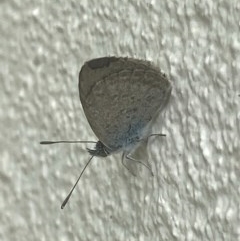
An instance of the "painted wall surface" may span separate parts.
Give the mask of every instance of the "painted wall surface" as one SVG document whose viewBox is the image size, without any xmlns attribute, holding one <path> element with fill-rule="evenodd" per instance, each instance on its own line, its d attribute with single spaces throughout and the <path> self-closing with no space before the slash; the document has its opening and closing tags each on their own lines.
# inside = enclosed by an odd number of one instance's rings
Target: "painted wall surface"
<svg viewBox="0 0 240 241">
<path fill-rule="evenodd" d="M 0 2 L 0 223 L 0 240 L 8 241 L 13 240 L 23 241 L 28 240 L 122 240 L 126 241 L 141 240 L 202 240 L 235 241 L 240 239 L 240 96 L 240 4 L 239 0 L 173 1 L 116 1 L 101 1 L 97 0 L 81 1 L 14 0 Z M 153 178 L 144 167 L 138 166 L 138 174 L 135 178 L 122 166 L 120 153 L 105 159 L 95 158 L 84 174 L 65 209 L 59 207 L 90 157 L 84 148 L 92 146 L 86 144 L 41 146 L 38 141 L 60 139 L 97 140 L 87 122 L 78 95 L 78 74 L 83 62 L 93 58 L 112 55 L 134 57 L 150 60 L 160 67 L 171 79 L 173 87 L 172 97 L 168 106 L 155 123 L 153 131 L 157 133 L 165 133 L 167 137 L 151 139 L 148 144 L 147 151 L 154 174 Z"/>
</svg>

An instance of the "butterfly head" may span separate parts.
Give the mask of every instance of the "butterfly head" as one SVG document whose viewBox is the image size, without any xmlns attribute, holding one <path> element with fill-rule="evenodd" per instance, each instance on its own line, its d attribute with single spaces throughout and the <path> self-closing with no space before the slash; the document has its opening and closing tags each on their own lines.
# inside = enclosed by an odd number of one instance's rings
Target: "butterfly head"
<svg viewBox="0 0 240 241">
<path fill-rule="evenodd" d="M 95 148 L 93 149 L 89 149 L 87 148 L 88 151 L 90 155 L 94 156 L 105 157 L 111 154 L 111 150 L 107 147 L 100 141 L 99 140 L 96 144 Z"/>
</svg>

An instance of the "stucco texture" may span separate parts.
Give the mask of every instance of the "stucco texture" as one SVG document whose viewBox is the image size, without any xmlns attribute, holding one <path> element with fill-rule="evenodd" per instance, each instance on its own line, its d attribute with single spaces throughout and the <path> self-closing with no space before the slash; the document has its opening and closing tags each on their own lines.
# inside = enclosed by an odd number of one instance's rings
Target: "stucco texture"
<svg viewBox="0 0 240 241">
<path fill-rule="evenodd" d="M 200 240 L 235 241 L 240 239 L 240 96 L 240 4 L 238 0 L 174 1 L 98 1 L 70 1 L 2 0 L 0 4 L 0 183 L 0 240 L 8 241 L 13 240 L 23 241 L 30 240 L 122 240 L 126 241 L 141 240 Z M 43 146 L 38 143 L 42 140 L 97 140 L 87 122 L 79 98 L 77 85 L 79 70 L 85 61 L 102 56 L 122 56 L 135 57 L 152 61 L 168 75 L 172 83 L 173 89 L 169 104 L 156 121 L 152 131 L 156 133 L 165 133 L 167 137 L 150 139 L 147 148 L 148 157 L 154 173 L 153 178 L 144 167 L 138 165 L 137 178 L 121 165 L 121 155 L 117 154 L 103 159 L 95 157 L 84 174 L 65 209 L 61 211 L 60 206 L 89 158 L 89 154 L 84 150 L 92 144 L 55 145 Z"/>
</svg>

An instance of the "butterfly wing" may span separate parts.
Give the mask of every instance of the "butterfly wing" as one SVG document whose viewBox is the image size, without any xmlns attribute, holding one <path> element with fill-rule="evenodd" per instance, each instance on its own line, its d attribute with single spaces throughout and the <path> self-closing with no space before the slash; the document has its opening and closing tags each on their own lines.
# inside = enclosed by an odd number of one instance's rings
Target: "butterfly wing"
<svg viewBox="0 0 240 241">
<path fill-rule="evenodd" d="M 104 57 L 106 58 L 95 59 L 85 63 L 80 72 L 79 77 L 79 90 L 80 98 L 85 114 L 92 129 L 102 143 L 114 151 L 119 150 L 135 142 L 137 138 L 141 137 L 142 132 L 149 123 L 164 106 L 169 98 L 171 91 L 171 84 L 162 73 L 148 62 L 140 60 L 126 58 Z"/>
</svg>

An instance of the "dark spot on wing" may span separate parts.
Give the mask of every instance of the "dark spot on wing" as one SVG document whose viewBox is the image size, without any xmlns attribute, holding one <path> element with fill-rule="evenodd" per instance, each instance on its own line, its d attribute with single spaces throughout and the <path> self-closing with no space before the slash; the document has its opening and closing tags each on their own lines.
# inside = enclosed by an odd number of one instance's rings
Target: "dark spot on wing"
<svg viewBox="0 0 240 241">
<path fill-rule="evenodd" d="M 118 58 L 114 57 L 101 57 L 103 58 L 99 58 L 91 60 L 88 62 L 88 66 L 92 69 L 96 69 L 106 67 L 108 67 L 112 61 L 113 62 L 118 61 Z"/>
</svg>

